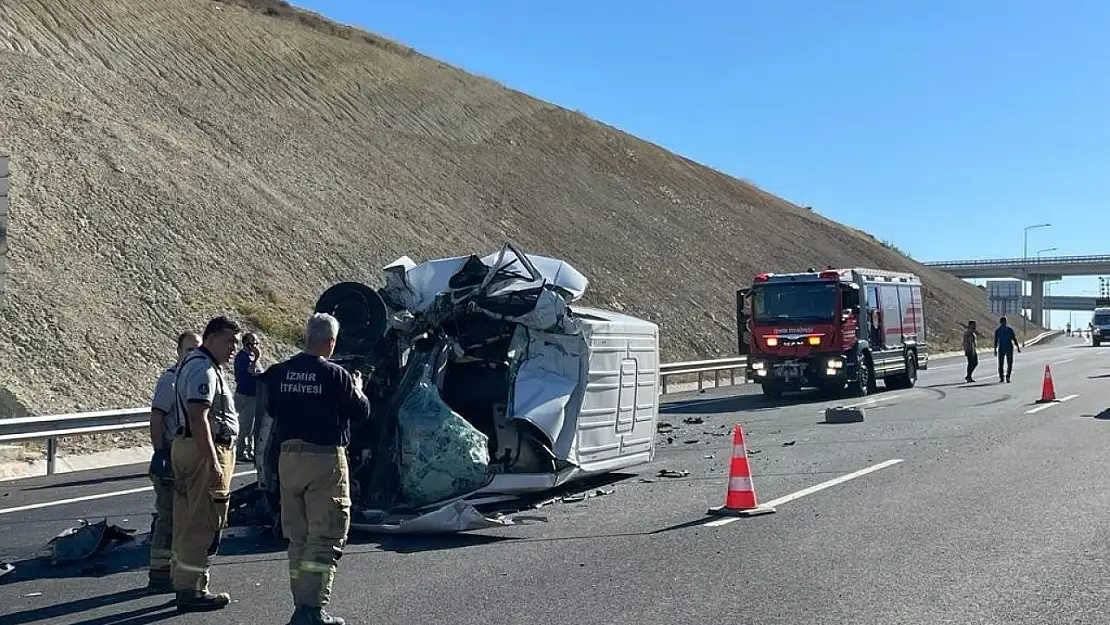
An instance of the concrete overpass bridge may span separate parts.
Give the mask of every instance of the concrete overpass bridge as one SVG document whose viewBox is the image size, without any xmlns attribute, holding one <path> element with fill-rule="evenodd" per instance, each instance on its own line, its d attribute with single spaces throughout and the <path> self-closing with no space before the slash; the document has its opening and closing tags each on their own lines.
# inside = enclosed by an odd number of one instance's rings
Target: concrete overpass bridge
<svg viewBox="0 0 1110 625">
<path fill-rule="evenodd" d="M 1043 298 L 1043 309 L 1047 310 L 1091 312 L 1095 307 L 1096 297 L 1072 296 L 1048 296 Z M 1032 297 L 1026 296 L 1022 300 L 1024 309 L 1030 309 L 1032 305 Z"/>
<path fill-rule="evenodd" d="M 964 279 L 1000 279 L 1009 278 L 1028 281 L 1032 284 L 1031 294 L 1026 300 L 1025 307 L 1031 311 L 1031 318 L 1044 324 L 1044 310 L 1090 310 L 1094 304 L 1094 298 L 1053 297 L 1057 305 L 1045 306 L 1044 283 L 1058 280 L 1065 276 L 1089 276 L 1110 275 L 1110 255 L 1090 255 L 1086 256 L 1035 257 L 1000 259 L 942 261 L 927 262 L 922 264 Z M 1089 301 L 1091 307 L 1078 307 Z"/>
</svg>

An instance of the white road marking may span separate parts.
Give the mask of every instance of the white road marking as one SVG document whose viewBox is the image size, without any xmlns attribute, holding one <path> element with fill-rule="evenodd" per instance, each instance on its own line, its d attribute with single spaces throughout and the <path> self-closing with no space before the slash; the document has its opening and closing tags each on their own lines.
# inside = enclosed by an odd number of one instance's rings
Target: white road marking
<svg viewBox="0 0 1110 625">
<path fill-rule="evenodd" d="M 903 459 L 892 459 L 877 464 L 815 485 L 767 502 L 762 503 L 763 506 L 776 507 L 783 504 L 815 493 L 876 471 L 895 465 L 904 461 Z M 740 520 L 736 517 L 727 517 L 704 523 L 705 527 L 719 527 Z"/>
<path fill-rule="evenodd" d="M 1026 411 L 1025 414 L 1033 414 L 1058 404 L 1069 401 L 1079 396 L 1077 393 L 1059 398 L 1057 402 L 1042 404 Z"/>
<path fill-rule="evenodd" d="M 39 509 L 69 504 L 108 498 L 138 493 L 153 490 L 153 485 L 136 488 L 97 494 L 67 499 L 51 501 L 4 509 L 0 509 L 0 515 Z M 233 474 L 233 478 L 244 476 L 256 473 L 255 469 L 248 471 Z"/>
<path fill-rule="evenodd" d="M 1058 365 L 1074 361 L 1076 359 L 1074 358 L 1068 358 L 1063 360 L 1057 361 L 1050 363 L 1053 365 Z"/>
<path fill-rule="evenodd" d="M 903 395 L 897 394 L 891 395 L 883 395 L 871 398 L 865 401 L 846 405 L 840 407 L 847 408 L 863 407 L 877 403 L 881 401 L 887 401 L 899 398 Z"/>
</svg>

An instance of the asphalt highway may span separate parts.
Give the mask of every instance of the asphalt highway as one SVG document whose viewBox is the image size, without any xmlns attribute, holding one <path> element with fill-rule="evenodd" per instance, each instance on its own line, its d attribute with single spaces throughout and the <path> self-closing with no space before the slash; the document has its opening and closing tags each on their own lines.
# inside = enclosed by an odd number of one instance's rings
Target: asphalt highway
<svg viewBox="0 0 1110 625">
<path fill-rule="evenodd" d="M 963 359 L 936 360 L 913 390 L 881 390 L 863 399 L 823 400 L 808 394 L 768 402 L 750 385 L 670 397 L 659 418 L 674 427 L 660 435 L 656 461 L 609 484 L 591 486 L 586 500 L 554 503 L 529 512 L 520 525 L 448 537 L 422 538 L 354 535 L 340 566 L 331 611 L 353 623 L 660 625 L 719 623 L 892 625 L 902 623 L 1105 624 L 1110 597 L 1110 469 L 1104 437 L 1110 437 L 1110 350 L 1063 338 L 1017 355 L 1012 384 L 998 383 L 992 358 L 983 358 L 974 384 L 963 384 Z M 150 495 L 144 467 L 128 467 L 0 483 L 0 558 L 15 562 L 16 570 L 0 578 L 0 625 L 146 623 L 156 622 L 281 624 L 292 611 L 282 546 L 250 531 L 228 539 L 212 570 L 213 589 L 230 591 L 235 603 L 219 613 L 177 616 L 165 596 L 143 595 L 145 552 L 137 543 L 73 567 L 53 567 L 33 557 L 53 535 L 86 517 L 137 529 L 140 543 L 149 525 Z M 706 516 L 706 509 L 723 503 L 733 423 L 743 424 L 758 497 L 778 511 L 745 520 Z M 864 404 L 865 422 L 839 425 L 822 424 L 825 406 Z M 1038 405 L 1045 364 L 1050 364 L 1059 403 Z M 682 477 L 659 477 L 661 469 L 689 473 Z"/>
</svg>

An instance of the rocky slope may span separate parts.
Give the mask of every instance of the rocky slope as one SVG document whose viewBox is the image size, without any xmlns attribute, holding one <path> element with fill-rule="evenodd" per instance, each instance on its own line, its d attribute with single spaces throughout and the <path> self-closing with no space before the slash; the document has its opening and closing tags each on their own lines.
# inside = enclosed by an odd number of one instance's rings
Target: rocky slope
<svg viewBox="0 0 1110 625">
<path fill-rule="evenodd" d="M 642 316 L 662 324 L 666 360 L 734 354 L 733 291 L 759 271 L 833 265 L 861 265 L 919 272 L 927 283 L 927 307 L 935 338 L 952 340 L 958 319 L 987 319 L 981 290 L 922 267 L 864 234 L 592 120 L 468 74 L 383 39 L 264 0 L 4 0 L 0 5 L 0 149 L 12 155 L 9 273 L 0 336 L 0 411 L 13 414 L 143 405 L 159 369 L 171 358 L 175 333 L 221 312 L 231 313 L 266 332 L 271 355 L 287 339 L 324 287 L 340 279 L 377 280 L 379 266 L 404 253 L 416 259 L 490 251 L 509 237 L 529 251 L 566 258 L 592 279 L 589 302 Z"/>
</svg>

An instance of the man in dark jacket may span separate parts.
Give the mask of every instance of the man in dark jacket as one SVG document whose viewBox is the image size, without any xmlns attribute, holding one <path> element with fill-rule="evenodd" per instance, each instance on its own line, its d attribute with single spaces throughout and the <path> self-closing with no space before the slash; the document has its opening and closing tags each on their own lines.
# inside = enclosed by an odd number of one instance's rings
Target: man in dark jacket
<svg viewBox="0 0 1110 625">
<path fill-rule="evenodd" d="M 978 364 L 977 341 L 978 334 L 975 320 L 970 320 L 963 336 L 963 345 L 965 356 L 967 360 L 967 367 L 965 381 L 969 383 L 974 382 L 972 375 Z"/>
<path fill-rule="evenodd" d="M 1014 348 L 1020 353 L 1021 349 L 1013 329 L 1007 323 L 1007 318 L 1004 316 L 999 318 L 999 326 L 994 333 L 994 352 L 998 359 L 998 370 L 1000 383 L 1004 381 L 1009 383 L 1013 366 Z M 1004 360 L 1006 364 L 1005 373 L 1003 367 Z"/>
</svg>

